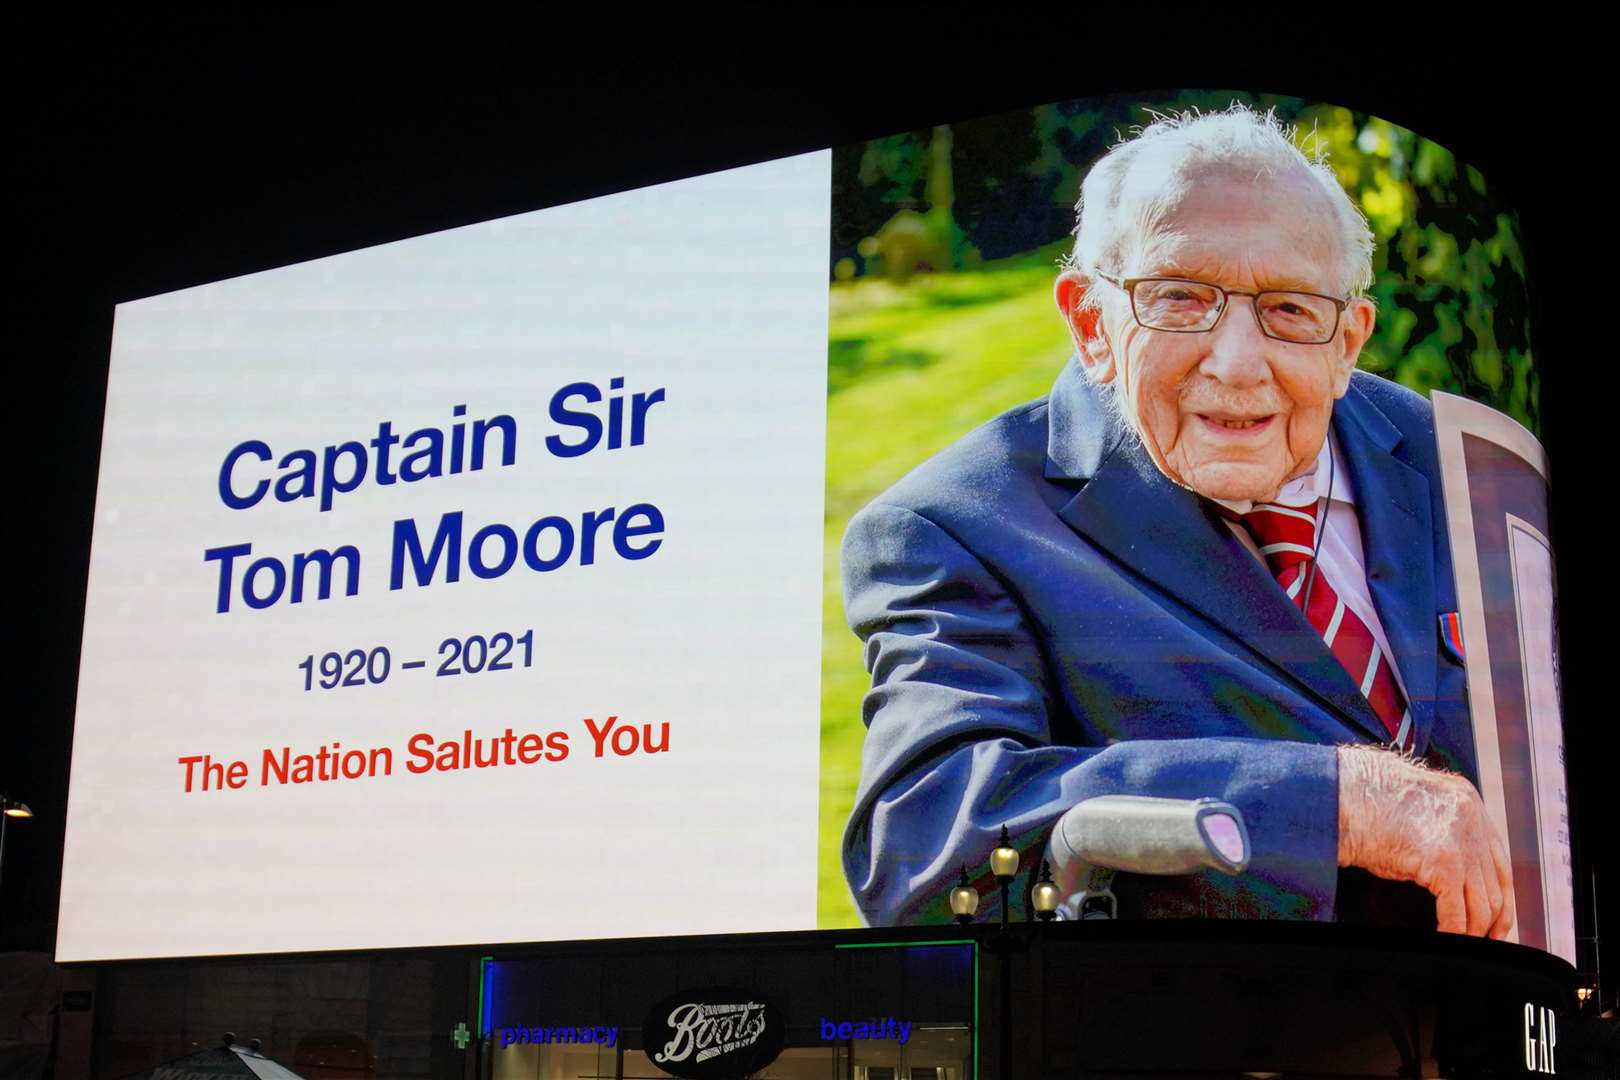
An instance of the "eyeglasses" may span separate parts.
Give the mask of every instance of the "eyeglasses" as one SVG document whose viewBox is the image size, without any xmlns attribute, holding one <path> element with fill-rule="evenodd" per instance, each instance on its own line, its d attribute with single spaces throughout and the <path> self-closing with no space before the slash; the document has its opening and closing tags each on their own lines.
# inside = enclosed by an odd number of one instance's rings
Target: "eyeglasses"
<svg viewBox="0 0 1620 1080">
<path fill-rule="evenodd" d="M 1254 315 L 1263 334 L 1277 340 L 1301 344 L 1323 344 L 1333 340 L 1348 299 L 1306 292 L 1274 290 L 1248 292 L 1185 279 L 1150 277 L 1121 279 L 1100 271 L 1095 275 L 1125 290 L 1129 294 L 1135 319 L 1143 328 L 1174 333 L 1197 333 L 1212 330 L 1223 316 L 1231 296 L 1252 297 Z"/>
</svg>

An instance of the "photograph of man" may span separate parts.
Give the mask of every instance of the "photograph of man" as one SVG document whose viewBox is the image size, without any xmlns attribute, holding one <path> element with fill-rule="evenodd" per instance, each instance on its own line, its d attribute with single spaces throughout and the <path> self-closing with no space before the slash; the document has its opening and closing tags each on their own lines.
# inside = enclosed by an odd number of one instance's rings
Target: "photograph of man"
<svg viewBox="0 0 1620 1080">
<path fill-rule="evenodd" d="M 1504 937 L 1515 923 L 1510 868 L 1478 795 L 1462 657 L 1442 635 L 1456 602 L 1429 402 L 1409 389 L 1355 368 L 1373 326 L 1372 233 L 1325 163 L 1308 159 L 1274 115 L 1236 106 L 1221 113 L 1163 116 L 1109 151 L 1083 180 L 1072 253 L 1055 282 L 1055 301 L 1075 348 L 1048 396 L 1000 415 L 912 471 L 853 518 L 841 549 L 845 610 L 871 674 L 859 789 L 844 838 L 844 871 L 863 919 L 872 924 L 943 922 L 960 867 L 980 874 L 1004 824 L 1031 868 L 1060 818 L 1079 802 L 1100 794 L 1222 799 L 1242 811 L 1252 852 L 1245 872 L 1116 880 L 1121 916 L 1341 919 Z M 998 902 L 987 884 L 979 918 L 993 918 Z"/>
</svg>

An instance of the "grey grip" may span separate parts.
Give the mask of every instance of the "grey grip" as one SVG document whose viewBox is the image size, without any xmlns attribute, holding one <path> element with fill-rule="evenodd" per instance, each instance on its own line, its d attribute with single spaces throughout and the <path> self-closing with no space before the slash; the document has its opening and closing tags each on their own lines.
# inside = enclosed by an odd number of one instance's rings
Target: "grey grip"
<svg viewBox="0 0 1620 1080">
<path fill-rule="evenodd" d="M 1054 830 L 1048 850 L 1057 884 L 1066 896 L 1106 887 L 1107 870 L 1154 875 L 1184 875 L 1211 869 L 1234 875 L 1246 869 L 1250 854 L 1249 839 L 1241 812 L 1230 804 L 1213 799 L 1184 800 L 1114 794 L 1085 800 L 1065 813 Z"/>
</svg>

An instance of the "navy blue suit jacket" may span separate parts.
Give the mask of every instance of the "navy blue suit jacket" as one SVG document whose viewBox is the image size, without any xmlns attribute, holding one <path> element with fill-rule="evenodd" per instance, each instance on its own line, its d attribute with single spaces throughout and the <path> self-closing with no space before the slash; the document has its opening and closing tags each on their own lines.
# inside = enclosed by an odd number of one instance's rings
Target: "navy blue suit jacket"
<svg viewBox="0 0 1620 1080">
<path fill-rule="evenodd" d="M 1254 854 L 1245 874 L 1118 880 L 1123 914 L 1328 919 L 1365 908 L 1373 919 L 1433 924 L 1432 900 L 1419 889 L 1337 869 L 1337 744 L 1388 741 L 1383 727 L 1354 682 L 1264 568 L 1201 498 L 1169 481 L 1114 418 L 1104 396 L 1071 359 L 1048 397 L 1014 409 L 973 432 L 908 475 L 853 518 L 842 547 L 846 610 L 872 676 L 861 779 L 844 846 L 846 876 L 865 918 L 874 925 L 946 920 L 945 899 L 961 865 L 982 871 L 1004 823 L 1032 864 L 1059 816 L 1084 798 L 1107 794 L 1224 798 L 1244 812 Z M 1439 616 L 1456 608 L 1430 405 L 1401 386 L 1357 371 L 1332 420 L 1355 496 L 1370 591 L 1410 698 L 1417 754 L 1476 779 L 1461 660 L 1442 645 Z"/>
</svg>

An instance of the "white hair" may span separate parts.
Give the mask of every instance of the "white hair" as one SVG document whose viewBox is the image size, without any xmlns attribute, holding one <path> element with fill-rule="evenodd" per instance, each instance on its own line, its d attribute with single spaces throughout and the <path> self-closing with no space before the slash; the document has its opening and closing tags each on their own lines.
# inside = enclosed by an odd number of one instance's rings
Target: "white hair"
<svg viewBox="0 0 1620 1080">
<path fill-rule="evenodd" d="M 1187 178 L 1203 166 L 1239 167 L 1260 177 L 1302 172 L 1322 190 L 1337 217 L 1340 257 L 1335 286 L 1344 296 L 1365 291 L 1372 283 L 1373 238 L 1363 215 L 1340 185 L 1315 139 L 1308 155 L 1297 145 L 1295 128 L 1285 127 L 1270 109 L 1261 114 L 1238 102 L 1223 111 L 1204 114 L 1194 110 L 1167 115 L 1155 114 L 1152 122 L 1109 150 L 1092 168 L 1084 180 L 1076 209 L 1075 243 L 1065 265 L 1092 276 L 1099 269 L 1125 273 L 1125 261 L 1138 252 L 1158 221 L 1186 189 Z M 1164 179 L 1150 188 L 1151 194 L 1127 205 L 1128 180 L 1137 166 L 1151 168 Z M 1084 303 L 1093 307 L 1096 290 L 1091 289 Z"/>
</svg>

